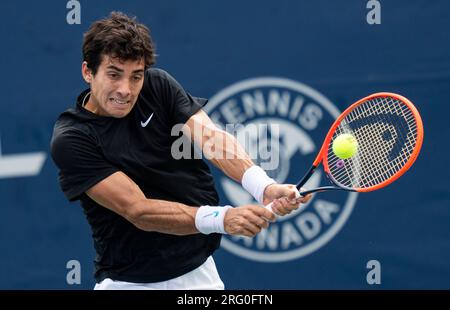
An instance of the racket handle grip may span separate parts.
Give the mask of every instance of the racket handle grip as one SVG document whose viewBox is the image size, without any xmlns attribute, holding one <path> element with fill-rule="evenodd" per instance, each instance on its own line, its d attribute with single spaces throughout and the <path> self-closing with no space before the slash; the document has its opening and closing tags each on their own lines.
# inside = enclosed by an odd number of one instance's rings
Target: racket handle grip
<svg viewBox="0 0 450 310">
<path fill-rule="evenodd" d="M 272 202 L 267 205 L 263 207 L 268 210 L 273 213 L 274 213 L 272 209 L 273 202 Z M 298 188 L 296 191 L 296 198 L 298 198 L 304 196 L 304 194 L 298 191 Z"/>
<path fill-rule="evenodd" d="M 309 192 L 307 191 L 303 192 L 303 193 L 298 191 L 300 190 L 296 189 L 296 197 L 294 198 L 299 198 L 303 196 L 305 192 Z M 272 207 L 273 203 L 274 202 L 272 202 L 267 205 L 263 207 L 273 213 Z"/>
</svg>

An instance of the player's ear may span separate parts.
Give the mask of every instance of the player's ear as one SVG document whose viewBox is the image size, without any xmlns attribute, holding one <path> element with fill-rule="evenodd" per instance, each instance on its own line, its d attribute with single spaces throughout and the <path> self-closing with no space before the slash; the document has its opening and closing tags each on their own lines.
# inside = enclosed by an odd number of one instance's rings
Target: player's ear
<svg viewBox="0 0 450 310">
<path fill-rule="evenodd" d="M 83 61 L 82 66 L 82 74 L 83 78 L 88 84 L 91 83 L 92 77 L 92 72 L 90 68 L 89 69 L 86 61 Z"/>
</svg>

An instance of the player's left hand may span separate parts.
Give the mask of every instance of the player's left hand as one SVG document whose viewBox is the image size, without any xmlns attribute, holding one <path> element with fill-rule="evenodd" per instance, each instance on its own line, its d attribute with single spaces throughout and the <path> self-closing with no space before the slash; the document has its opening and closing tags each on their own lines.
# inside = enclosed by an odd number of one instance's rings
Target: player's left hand
<svg viewBox="0 0 450 310">
<path fill-rule="evenodd" d="M 275 183 L 270 185 L 265 188 L 263 204 L 267 205 L 273 201 L 272 210 L 275 214 L 282 216 L 288 214 L 289 214 L 293 211 L 298 209 L 301 204 L 305 204 L 311 199 L 312 195 L 300 196 L 300 195 L 295 185 L 289 184 L 279 184 Z"/>
</svg>

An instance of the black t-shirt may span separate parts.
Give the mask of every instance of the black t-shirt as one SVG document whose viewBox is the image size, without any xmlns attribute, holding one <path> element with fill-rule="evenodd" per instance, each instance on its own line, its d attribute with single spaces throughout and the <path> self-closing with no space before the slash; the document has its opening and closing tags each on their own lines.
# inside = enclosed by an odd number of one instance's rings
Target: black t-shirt
<svg viewBox="0 0 450 310">
<path fill-rule="evenodd" d="M 174 124 L 183 124 L 208 101 L 190 96 L 169 74 L 162 70 L 153 68 L 146 70 L 144 85 L 137 102 L 129 114 L 123 118 L 102 117 L 92 113 L 81 106 L 83 100 L 90 90 L 83 91 L 78 98 L 76 107 L 61 114 L 55 125 L 51 145 L 52 157 L 59 169 L 59 181 L 62 189 L 69 201 L 80 200 L 88 221 L 91 226 L 96 251 L 95 266 L 95 278 L 97 283 L 106 278 L 130 282 L 147 283 L 167 280 L 186 273 L 198 267 L 218 248 L 220 241 L 220 234 L 178 236 L 154 232 L 147 232 L 139 229 L 122 217 L 95 202 L 86 195 L 85 191 L 103 179 L 118 171 L 122 171 L 134 181 L 148 198 L 180 202 L 191 206 L 210 205 L 218 205 L 218 196 L 208 167 L 202 159 L 174 159 L 171 153 L 172 144 L 180 136 L 172 136 L 171 132 Z"/>
</svg>

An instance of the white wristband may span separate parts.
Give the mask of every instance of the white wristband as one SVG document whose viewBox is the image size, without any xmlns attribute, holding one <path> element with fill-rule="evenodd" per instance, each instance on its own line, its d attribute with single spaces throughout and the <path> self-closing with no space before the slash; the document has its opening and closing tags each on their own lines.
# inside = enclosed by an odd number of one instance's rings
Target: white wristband
<svg viewBox="0 0 450 310">
<path fill-rule="evenodd" d="M 227 205 L 222 207 L 218 206 L 201 206 L 197 211 L 195 219 L 195 226 L 200 232 L 204 234 L 217 233 L 226 234 L 224 227 L 224 220 L 225 214 L 228 209 L 232 208 L 232 206 Z"/>
<path fill-rule="evenodd" d="M 271 184 L 276 183 L 276 181 L 269 177 L 263 169 L 255 165 L 246 170 L 242 178 L 242 185 L 244 189 L 248 192 L 261 204 L 263 204 L 264 191 L 267 186 Z"/>
</svg>

